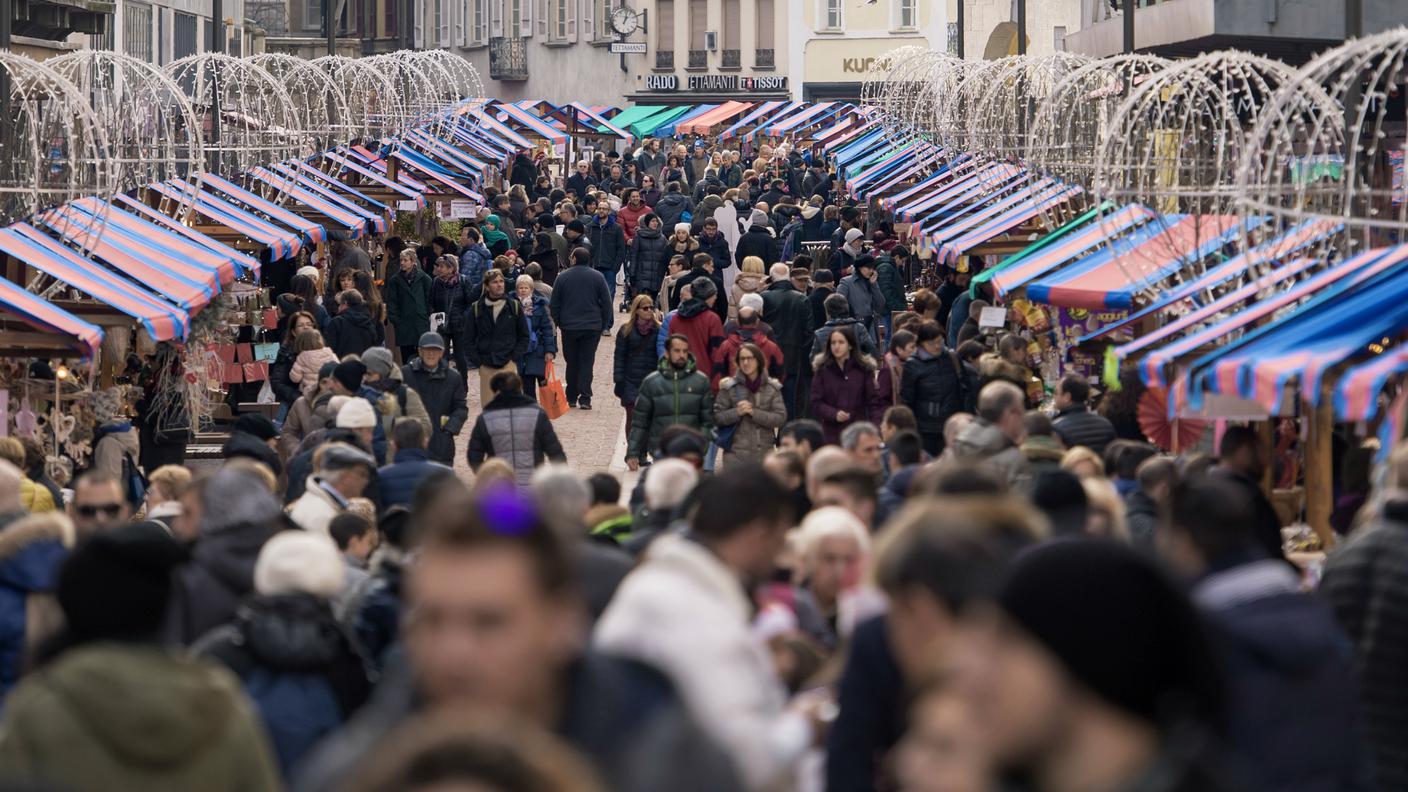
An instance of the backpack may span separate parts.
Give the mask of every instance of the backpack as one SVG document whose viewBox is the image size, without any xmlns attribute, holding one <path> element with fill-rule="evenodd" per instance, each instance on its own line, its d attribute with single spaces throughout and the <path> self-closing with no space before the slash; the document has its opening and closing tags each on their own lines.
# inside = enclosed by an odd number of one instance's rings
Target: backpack
<svg viewBox="0 0 1408 792">
<path fill-rule="evenodd" d="M 139 506 L 144 502 L 146 493 L 148 489 L 148 480 L 141 470 L 135 457 L 129 452 L 124 452 L 122 459 L 122 466 L 120 482 L 129 503 L 135 506 Z"/>
</svg>

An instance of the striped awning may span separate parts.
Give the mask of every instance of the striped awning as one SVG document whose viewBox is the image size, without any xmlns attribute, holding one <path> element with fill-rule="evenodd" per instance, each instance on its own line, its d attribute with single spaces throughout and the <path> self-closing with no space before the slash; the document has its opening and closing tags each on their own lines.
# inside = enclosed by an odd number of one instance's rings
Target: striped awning
<svg viewBox="0 0 1408 792">
<path fill-rule="evenodd" d="M 102 329 L 60 308 L 13 283 L 8 280 L 0 279 L 0 313 L 12 316 L 44 333 L 56 334 L 71 339 L 71 345 L 86 359 L 91 359 L 96 355 L 104 336 Z"/>
<path fill-rule="evenodd" d="M 376 201 L 300 162 L 272 163 L 267 170 L 280 179 L 296 182 L 302 189 L 312 192 L 361 217 L 373 233 L 385 233 L 388 227 L 387 206 Z M 297 165 L 301 165 L 308 170 L 299 169 Z"/>
<path fill-rule="evenodd" d="M 405 199 L 415 201 L 418 208 L 425 207 L 426 201 L 423 192 L 415 190 L 401 183 L 392 181 L 381 174 L 339 153 L 328 151 L 320 155 L 338 165 L 376 183 L 383 188 L 402 195 Z"/>
<path fill-rule="evenodd" d="M 148 188 L 168 198 L 184 204 L 190 203 L 196 212 L 217 224 L 223 226 L 267 247 L 272 261 L 296 256 L 302 247 L 301 236 L 297 231 L 275 224 L 213 194 L 197 190 L 189 183 L 181 180 L 148 184 Z"/>
<path fill-rule="evenodd" d="M 302 217 L 296 213 L 280 206 L 220 176 L 207 173 L 202 177 L 201 186 L 218 193 L 227 199 L 238 202 L 250 209 L 258 212 L 277 222 L 299 231 L 309 242 L 320 243 L 326 241 L 327 236 L 324 227 L 317 222 Z"/>
<path fill-rule="evenodd" d="M 188 313 L 98 263 L 81 256 L 52 237 L 25 223 L 18 223 L 8 228 L 0 229 L 0 249 L 33 269 L 48 275 L 137 320 L 156 341 L 163 341 L 184 338 L 189 325 Z"/>
<path fill-rule="evenodd" d="M 693 118 L 676 126 L 676 134 L 706 134 L 713 127 L 726 122 L 755 105 L 751 102 L 735 101 L 728 101 L 704 114 Z"/>
<path fill-rule="evenodd" d="M 1155 217 L 1153 212 L 1141 206 L 1130 205 L 1071 234 L 1067 238 L 1043 251 L 1009 267 L 1005 267 L 990 279 L 997 296 L 1003 297 L 1051 271 L 1090 253 L 1106 242 Z"/>
<path fill-rule="evenodd" d="M 757 122 L 788 103 L 780 100 L 763 102 L 730 126 L 723 130 L 718 136 L 721 141 L 734 137 L 743 127 Z"/>
<path fill-rule="evenodd" d="M 553 126 L 539 117 L 524 109 L 512 104 L 497 104 L 494 109 L 502 112 L 506 117 L 533 134 L 555 143 L 563 143 L 569 138 L 564 131 Z"/>
<path fill-rule="evenodd" d="M 314 185 L 306 184 L 301 179 L 260 167 L 249 170 L 249 175 L 328 217 L 350 233 L 353 239 L 362 236 L 366 231 L 368 224 L 376 219 L 376 215 L 339 198 L 321 193 Z"/>
<path fill-rule="evenodd" d="M 783 119 L 757 128 L 763 135 L 771 137 L 783 135 L 796 128 L 800 127 L 807 122 L 824 114 L 842 103 L 836 102 L 820 102 L 787 116 Z"/>
<path fill-rule="evenodd" d="M 153 223 L 180 235 L 228 260 L 242 273 L 258 277 L 261 271 L 260 261 L 214 239 L 156 210 L 125 194 L 116 194 L 113 204 L 121 204 L 124 209 Z M 82 199 L 95 201 L 98 199 Z"/>
<path fill-rule="evenodd" d="M 953 262 L 970 249 L 999 236 L 1046 211 L 1083 193 L 1083 187 L 1043 179 L 1028 190 L 1019 190 L 1007 199 L 986 205 L 965 219 L 945 226 L 929 235 L 928 243 L 937 250 L 939 258 L 946 262 Z"/>
</svg>

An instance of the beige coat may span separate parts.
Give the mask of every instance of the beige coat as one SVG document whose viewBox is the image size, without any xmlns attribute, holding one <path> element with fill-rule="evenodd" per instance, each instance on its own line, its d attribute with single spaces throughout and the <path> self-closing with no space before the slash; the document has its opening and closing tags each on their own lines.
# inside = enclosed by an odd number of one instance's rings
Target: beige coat
<svg viewBox="0 0 1408 792">
<path fill-rule="evenodd" d="M 726 465 L 729 460 L 760 462 L 775 447 L 775 433 L 786 421 L 786 411 L 781 392 L 781 385 L 775 380 L 767 379 L 754 397 L 749 398 L 747 388 L 732 377 L 721 379 L 714 403 L 715 425 L 720 428 L 737 423 L 731 450 L 725 453 Z M 738 400 L 752 400 L 754 410 L 751 416 L 740 416 L 736 406 Z"/>
<path fill-rule="evenodd" d="M 765 276 L 753 273 L 739 273 L 736 277 L 730 293 L 729 306 L 729 319 L 736 319 L 739 303 L 742 296 L 751 293 L 761 294 L 766 285 L 766 280 Z"/>
</svg>

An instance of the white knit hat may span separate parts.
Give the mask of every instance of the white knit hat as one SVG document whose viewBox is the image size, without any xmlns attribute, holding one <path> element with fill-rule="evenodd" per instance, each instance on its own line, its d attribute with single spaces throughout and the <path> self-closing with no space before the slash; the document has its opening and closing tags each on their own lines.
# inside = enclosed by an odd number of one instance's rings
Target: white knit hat
<svg viewBox="0 0 1408 792">
<path fill-rule="evenodd" d="M 376 426 L 377 418 L 374 410 L 369 402 L 363 398 L 351 398 L 338 410 L 335 424 L 337 428 L 360 429 L 372 428 Z"/>
<path fill-rule="evenodd" d="M 305 265 L 297 270 L 295 274 L 296 276 L 300 275 L 308 277 L 316 282 L 321 274 L 317 267 L 310 265 Z"/>
<path fill-rule="evenodd" d="M 692 229 L 691 223 L 685 222 L 680 222 L 675 225 L 674 230 L 676 233 L 682 230 L 688 232 Z"/>
<path fill-rule="evenodd" d="M 287 530 L 275 534 L 261 548 L 254 570 L 254 584 L 256 592 L 262 595 L 305 593 L 324 598 L 331 598 L 339 594 L 344 587 L 346 572 L 340 553 L 329 535 L 299 530 Z"/>
</svg>

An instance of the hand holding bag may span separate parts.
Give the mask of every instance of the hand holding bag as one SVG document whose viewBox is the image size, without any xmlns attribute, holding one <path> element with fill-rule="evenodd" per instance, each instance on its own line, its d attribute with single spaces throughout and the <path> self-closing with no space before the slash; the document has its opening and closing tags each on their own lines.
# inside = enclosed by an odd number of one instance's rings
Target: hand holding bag
<svg viewBox="0 0 1408 792">
<path fill-rule="evenodd" d="M 570 409 L 565 395 L 565 389 L 561 380 L 556 377 L 554 363 L 549 360 L 546 365 L 543 385 L 538 388 L 538 396 L 540 404 L 548 416 L 550 420 L 554 420 L 567 413 Z"/>
</svg>

